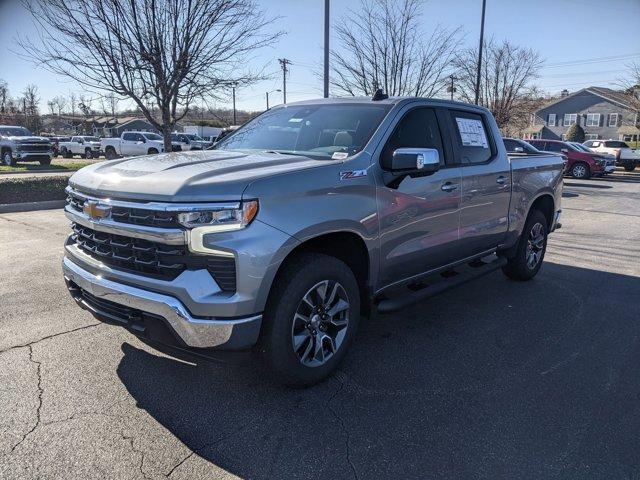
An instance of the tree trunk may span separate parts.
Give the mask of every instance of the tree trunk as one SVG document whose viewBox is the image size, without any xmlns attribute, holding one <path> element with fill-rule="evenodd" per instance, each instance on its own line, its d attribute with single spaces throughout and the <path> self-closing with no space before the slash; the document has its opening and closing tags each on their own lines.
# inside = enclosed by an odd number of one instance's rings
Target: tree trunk
<svg viewBox="0 0 640 480">
<path fill-rule="evenodd" d="M 172 147 L 171 134 L 172 126 L 170 120 L 169 114 L 163 111 L 162 117 L 163 121 L 161 134 L 162 134 L 164 142 L 164 152 L 172 152 Z"/>
</svg>

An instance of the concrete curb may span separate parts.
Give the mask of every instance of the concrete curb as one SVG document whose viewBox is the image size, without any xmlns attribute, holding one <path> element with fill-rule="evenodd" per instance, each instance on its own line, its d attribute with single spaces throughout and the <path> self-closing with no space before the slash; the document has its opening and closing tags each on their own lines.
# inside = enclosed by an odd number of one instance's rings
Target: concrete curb
<svg viewBox="0 0 640 480">
<path fill-rule="evenodd" d="M 68 170 L 52 169 L 47 170 L 36 170 L 14 171 L 0 171 L 0 179 L 4 175 L 27 175 L 32 174 L 30 175 L 45 174 L 43 173 L 50 174 L 54 173 L 57 174 L 71 174 L 76 172 L 78 170 Z"/>
<path fill-rule="evenodd" d="M 27 212 L 31 211 L 55 209 L 60 209 L 64 208 L 66 201 L 64 200 L 49 200 L 51 201 L 32 202 L 5 204 L 0 204 L 0 213 Z"/>
</svg>

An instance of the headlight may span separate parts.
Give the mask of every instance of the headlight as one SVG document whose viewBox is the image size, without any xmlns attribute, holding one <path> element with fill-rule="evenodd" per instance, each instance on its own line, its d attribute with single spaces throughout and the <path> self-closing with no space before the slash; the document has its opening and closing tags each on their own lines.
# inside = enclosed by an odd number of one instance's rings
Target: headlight
<svg viewBox="0 0 640 480">
<path fill-rule="evenodd" d="M 178 222 L 182 225 L 190 229 L 188 232 L 190 250 L 194 252 L 220 255 L 225 256 L 233 256 L 233 253 L 228 252 L 205 246 L 204 241 L 204 236 L 210 234 L 234 231 L 242 229 L 249 225 L 255 217 L 258 211 L 258 200 L 242 202 L 239 208 L 230 208 L 219 210 L 208 210 L 180 213 L 178 216 Z"/>
</svg>

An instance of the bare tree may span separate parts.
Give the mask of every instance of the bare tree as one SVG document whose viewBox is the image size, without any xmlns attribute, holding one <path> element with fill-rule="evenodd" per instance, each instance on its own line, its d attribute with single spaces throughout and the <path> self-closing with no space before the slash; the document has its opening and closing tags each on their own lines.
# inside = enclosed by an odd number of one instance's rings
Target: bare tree
<svg viewBox="0 0 640 480">
<path fill-rule="evenodd" d="M 498 43 L 492 39 L 484 43 L 479 96 L 479 103 L 489 109 L 495 117 L 498 124 L 501 128 L 507 126 L 514 116 L 521 102 L 532 95 L 532 81 L 537 77 L 543 61 L 539 54 L 534 50 L 517 46 L 505 41 Z M 477 49 L 467 49 L 460 53 L 454 62 L 457 70 L 456 74 L 459 78 L 458 87 L 459 97 L 464 101 L 473 102 L 475 97 L 478 55 Z"/>
<path fill-rule="evenodd" d="M 62 114 L 65 109 L 67 105 L 67 101 L 65 97 L 59 95 L 55 97 L 50 100 L 54 103 L 55 108 L 55 112 L 59 116 Z"/>
<path fill-rule="evenodd" d="M 84 94 L 80 94 L 78 98 L 78 107 L 81 111 L 83 115 L 88 116 L 91 114 L 92 109 L 92 105 L 93 99 L 89 97 L 88 97 Z"/>
<path fill-rule="evenodd" d="M 40 129 L 41 124 L 39 112 L 39 107 L 40 99 L 38 89 L 36 85 L 30 84 L 25 87 L 25 88 L 22 94 L 22 98 L 21 102 L 23 107 L 23 111 L 25 118 L 25 123 L 28 128 L 33 131 L 38 132 Z"/>
<path fill-rule="evenodd" d="M 627 73 L 625 77 L 618 80 L 617 84 L 627 95 L 632 106 L 638 111 L 640 111 L 640 62 L 635 62 L 627 65 Z"/>
<path fill-rule="evenodd" d="M 71 92 L 70 91 L 68 101 L 69 99 L 70 112 L 72 116 L 75 116 L 78 102 L 78 98 L 75 92 Z"/>
<path fill-rule="evenodd" d="M 332 65 L 331 84 L 341 92 L 350 95 L 371 95 L 379 88 L 392 96 L 434 96 L 444 88 L 442 80 L 448 74 L 447 70 L 460 43 L 460 30 L 448 30 L 438 27 L 428 37 L 420 30 L 422 10 L 420 0 L 361 0 L 360 10 L 351 10 L 343 20 L 336 23 L 335 29 L 339 47 L 331 51 Z"/>
<path fill-rule="evenodd" d="M 7 111 L 9 96 L 8 84 L 4 80 L 0 79 L 0 114 L 5 114 Z"/>
<path fill-rule="evenodd" d="M 149 122 L 163 134 L 166 150 L 171 150 L 170 133 L 177 122 L 186 115 L 196 99 L 216 95 L 233 83 L 246 84 L 255 80 L 256 75 L 245 68 L 248 55 L 258 48 L 272 44 L 281 33 L 262 33 L 269 22 L 254 0 L 110 0 L 22 0 L 41 27 L 38 42 L 22 38 L 19 42 L 27 57 L 53 72 L 72 78 L 94 92 L 111 92 L 119 97 L 132 99 Z M 155 118 L 147 104 L 150 98 L 162 117 Z"/>
<path fill-rule="evenodd" d="M 51 115 L 55 115 L 57 110 L 57 106 L 55 101 L 53 100 L 49 100 L 48 102 L 47 100 L 47 105 L 51 113 Z"/>
</svg>

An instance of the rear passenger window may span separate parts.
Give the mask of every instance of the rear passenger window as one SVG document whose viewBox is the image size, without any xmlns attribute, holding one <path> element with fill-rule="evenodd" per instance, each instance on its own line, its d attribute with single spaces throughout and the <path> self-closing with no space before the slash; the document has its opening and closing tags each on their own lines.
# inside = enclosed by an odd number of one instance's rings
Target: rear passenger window
<svg viewBox="0 0 640 480">
<path fill-rule="evenodd" d="M 131 141 L 135 140 L 135 134 L 129 133 L 124 133 L 122 137 L 123 140 L 127 141 Z"/>
<path fill-rule="evenodd" d="M 398 124 L 389 138 L 382 152 L 381 161 L 383 168 L 390 168 L 393 152 L 399 148 L 430 148 L 438 150 L 441 166 L 445 165 L 444 153 L 440 131 L 434 110 L 429 108 L 415 108 L 407 113 Z"/>
<path fill-rule="evenodd" d="M 548 142 L 546 148 L 547 151 L 554 152 L 560 152 L 562 148 L 567 148 L 560 144 L 561 143 Z"/>
<path fill-rule="evenodd" d="M 459 157 L 460 163 L 464 165 L 485 163 L 491 159 L 492 155 L 492 151 L 487 132 L 482 116 L 474 113 L 458 111 L 452 111 L 451 115 L 453 123 L 454 141 Z"/>
</svg>

